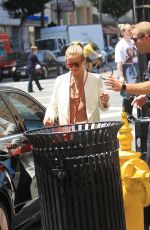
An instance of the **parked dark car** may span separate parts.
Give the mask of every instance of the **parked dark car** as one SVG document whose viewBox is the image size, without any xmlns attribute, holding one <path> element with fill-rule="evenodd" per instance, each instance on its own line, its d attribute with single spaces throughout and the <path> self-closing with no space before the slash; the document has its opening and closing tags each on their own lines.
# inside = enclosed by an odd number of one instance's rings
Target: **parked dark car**
<svg viewBox="0 0 150 230">
<path fill-rule="evenodd" d="M 57 55 L 57 59 L 59 63 L 63 66 L 65 72 L 67 70 L 66 65 L 65 53 L 67 49 L 69 46 L 70 45 L 65 45 L 60 51 Z"/>
<path fill-rule="evenodd" d="M 9 87 L 0 87 L 0 156 L 0 229 L 6 229 L 10 230 L 19 229 L 29 223 L 34 221 L 40 218 L 40 210 L 39 201 L 36 183 L 34 164 L 32 153 L 32 146 L 22 133 L 25 131 L 32 130 L 38 128 L 43 128 L 43 120 L 45 109 L 41 104 L 28 94 L 18 89 L 13 88 Z M 9 123 L 9 126 L 3 126 L 5 122 Z"/>
<path fill-rule="evenodd" d="M 58 62 L 55 56 L 51 51 L 47 50 L 40 50 L 37 52 L 37 56 L 42 65 L 37 64 L 36 67 L 37 76 L 44 79 L 50 77 L 55 77 L 59 75 L 63 74 L 63 68 L 61 64 L 61 63 Z M 20 59 L 21 60 L 18 60 L 12 69 L 13 77 L 14 81 L 20 81 L 20 79 L 27 77 L 27 72 L 26 67 L 27 59 L 30 53 L 30 51 L 23 53 Z"/>
</svg>

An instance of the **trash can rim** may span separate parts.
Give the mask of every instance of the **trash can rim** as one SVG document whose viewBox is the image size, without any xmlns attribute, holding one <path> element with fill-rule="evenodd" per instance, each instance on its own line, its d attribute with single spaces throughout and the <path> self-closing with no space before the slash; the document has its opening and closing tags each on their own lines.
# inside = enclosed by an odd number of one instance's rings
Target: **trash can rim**
<svg viewBox="0 0 150 230">
<path fill-rule="evenodd" d="M 115 127 L 119 125 L 123 125 L 124 123 L 121 121 L 104 121 L 100 122 L 91 123 L 93 122 L 91 122 L 76 124 L 63 125 L 57 126 L 53 126 L 46 128 L 45 127 L 36 129 L 29 130 L 24 132 L 23 134 L 26 136 L 26 134 L 29 135 L 35 134 L 37 135 L 50 134 L 52 135 L 61 134 L 78 133 L 95 131 L 96 130 L 100 130 L 108 128 Z M 91 128 L 90 126 L 90 129 L 74 130 L 67 130 L 63 131 L 59 130 L 51 132 L 41 132 L 37 133 L 38 131 L 42 131 L 52 129 L 56 129 L 64 127 L 75 127 L 81 125 L 81 126 L 83 125 L 87 125 L 85 124 L 89 125 L 87 124 L 92 125 L 101 124 L 111 124 L 111 126 L 103 126 Z"/>
</svg>

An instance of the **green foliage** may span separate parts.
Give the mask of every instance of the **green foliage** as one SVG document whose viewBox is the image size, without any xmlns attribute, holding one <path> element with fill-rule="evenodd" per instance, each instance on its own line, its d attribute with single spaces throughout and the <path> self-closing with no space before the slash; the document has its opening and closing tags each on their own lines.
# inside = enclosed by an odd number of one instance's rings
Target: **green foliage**
<svg viewBox="0 0 150 230">
<path fill-rule="evenodd" d="M 90 0 L 93 4 L 95 6 L 98 8 L 100 7 L 98 7 L 99 5 L 99 1 L 102 1 L 102 11 L 103 13 L 107 13 L 109 15 L 113 18 L 117 20 L 122 16 L 126 14 L 131 8 L 132 10 L 132 0 Z"/>
<path fill-rule="evenodd" d="M 102 12 L 105 13 L 106 13 L 110 15 L 114 18 L 118 20 L 121 16 L 125 15 L 132 7 L 132 0 L 104 0 L 102 4 Z"/>
<path fill-rule="evenodd" d="M 49 2 L 51 0 L 4 0 L 2 4 L 3 8 L 7 10 L 11 18 L 19 18 L 23 20 L 24 19 L 28 16 L 29 16 L 42 11 L 45 3 Z"/>
</svg>

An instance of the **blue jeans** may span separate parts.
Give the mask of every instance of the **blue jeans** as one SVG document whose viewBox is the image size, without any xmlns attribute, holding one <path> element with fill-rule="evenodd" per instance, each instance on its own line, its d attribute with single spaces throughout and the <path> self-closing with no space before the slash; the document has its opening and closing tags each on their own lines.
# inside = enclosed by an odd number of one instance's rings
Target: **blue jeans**
<svg viewBox="0 0 150 230">
<path fill-rule="evenodd" d="M 134 64 L 124 64 L 123 67 L 123 72 L 125 79 L 126 82 L 129 83 L 135 83 L 137 79 L 138 69 L 138 64 L 136 63 L 132 63 Z M 131 94 L 126 93 L 124 98 L 123 99 L 123 106 L 124 110 L 129 116 L 132 115 L 133 106 L 131 104 L 134 98 L 134 96 L 135 95 Z"/>
<path fill-rule="evenodd" d="M 41 88 L 42 88 L 36 75 L 36 73 L 34 69 L 30 70 L 28 70 L 28 75 L 29 79 L 28 84 L 28 92 L 32 92 L 33 91 L 33 87 L 32 84 L 33 80 L 34 80 L 39 90 L 41 90 Z"/>
</svg>

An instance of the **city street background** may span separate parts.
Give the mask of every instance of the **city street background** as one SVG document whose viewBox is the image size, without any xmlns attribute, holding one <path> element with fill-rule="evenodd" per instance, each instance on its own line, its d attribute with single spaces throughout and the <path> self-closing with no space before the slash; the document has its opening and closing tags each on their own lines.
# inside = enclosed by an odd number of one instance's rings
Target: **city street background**
<svg viewBox="0 0 150 230">
<path fill-rule="evenodd" d="M 101 121 L 116 121 L 121 120 L 122 104 L 122 97 L 121 97 L 119 92 L 115 92 L 111 90 L 107 90 L 110 96 L 110 107 L 108 111 L 104 112 L 101 111 L 100 116 Z M 50 101 L 53 89 L 54 81 L 55 83 L 55 78 L 48 78 L 50 79 L 40 80 L 40 82 L 41 86 L 45 89 L 44 90 L 40 92 L 39 91 L 34 82 L 33 83 L 33 88 L 34 92 L 30 94 L 42 104 L 46 107 L 47 107 Z M 15 87 L 23 90 L 27 92 L 27 87 L 28 81 L 26 80 L 18 82 L 14 82 L 10 79 L 6 79 L 1 82 L 0 85 L 3 85 Z M 112 66 L 114 70 L 114 76 L 117 77 L 116 65 L 113 63 L 111 63 Z M 133 108 L 133 114 L 136 118 L 137 115 L 137 111 L 136 108 Z M 133 130 L 132 131 L 133 136 L 134 134 L 134 125 L 132 124 L 130 124 Z M 133 147 L 135 148 L 134 140 L 133 138 Z"/>
<path fill-rule="evenodd" d="M 106 92 L 108 92 L 110 96 L 110 106 L 109 110 L 105 112 L 101 112 L 101 121 L 117 121 L 121 120 L 122 104 L 122 98 L 119 93 L 114 92 L 110 90 Z M 51 79 L 41 80 L 40 79 L 41 86 L 45 89 L 42 91 L 40 93 L 36 86 L 34 82 L 33 84 L 33 90 L 35 91 L 34 93 L 30 93 L 33 97 L 39 101 L 46 107 L 47 107 L 51 98 L 55 78 L 49 78 Z M 13 87 L 18 88 L 27 92 L 27 87 L 28 81 L 26 80 L 18 82 L 14 82 L 10 79 L 4 79 L 0 84 L 2 86 L 9 86 Z M 28 226 L 24 229 L 27 230 L 41 230 L 41 226 L 40 221 L 39 221 L 29 226 L 31 227 Z M 134 125 L 131 125 L 132 129 L 132 133 L 134 137 Z M 135 149 L 135 144 L 133 140 L 132 146 L 133 144 L 133 149 Z M 136 117 L 136 109 L 134 109 L 134 114 Z M 115 69 L 114 74 L 116 77 L 116 71 Z"/>
</svg>

